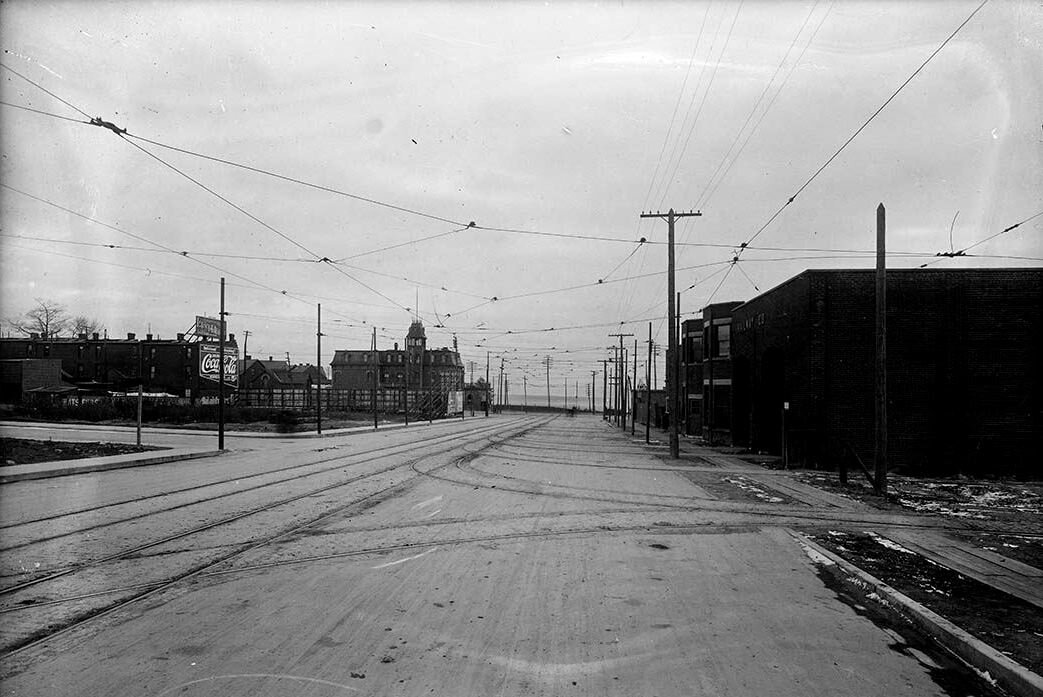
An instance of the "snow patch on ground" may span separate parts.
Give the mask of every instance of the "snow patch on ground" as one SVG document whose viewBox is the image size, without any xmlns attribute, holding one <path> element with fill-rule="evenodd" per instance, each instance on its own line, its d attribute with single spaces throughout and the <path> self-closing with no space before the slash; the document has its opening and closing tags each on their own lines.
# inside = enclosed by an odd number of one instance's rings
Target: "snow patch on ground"
<svg viewBox="0 0 1043 697">
<path fill-rule="evenodd" d="M 889 549 L 900 552 L 912 555 L 916 554 L 916 553 L 887 538 L 882 537 L 875 533 L 867 530 L 866 534 L 879 544 Z"/>
<path fill-rule="evenodd" d="M 747 492 L 752 494 L 757 498 L 766 502 L 773 503 L 782 503 L 785 499 L 770 494 L 756 485 L 750 480 L 740 475 L 735 477 L 724 477 L 723 480 Z"/>
</svg>

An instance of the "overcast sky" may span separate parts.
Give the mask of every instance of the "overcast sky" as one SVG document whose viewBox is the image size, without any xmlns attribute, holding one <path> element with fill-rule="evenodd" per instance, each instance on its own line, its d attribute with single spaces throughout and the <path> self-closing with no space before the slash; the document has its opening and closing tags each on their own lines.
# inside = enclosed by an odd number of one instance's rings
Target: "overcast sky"
<svg viewBox="0 0 1043 697">
<path fill-rule="evenodd" d="M 84 116 L 10 71 L 0 71 L 1 100 L 74 120 L 1 106 L 2 318 L 20 315 L 42 297 L 103 321 L 111 336 L 148 332 L 170 338 L 218 309 L 218 278 L 226 276 L 230 332 L 249 334 L 248 353 L 315 363 L 315 304 L 323 303 L 323 364 L 336 349 L 368 348 L 373 325 L 383 348 L 402 341 L 418 302 L 432 347 L 450 345 L 456 334 L 466 366 L 507 351 L 513 394 L 520 395 L 522 374 L 543 382 L 542 357 L 552 355 L 552 383 L 579 379 L 581 395 L 616 331 L 666 338 L 666 222 L 638 219 L 642 210 L 701 209 L 703 216 L 678 223 L 678 288 L 686 317 L 711 301 L 746 300 L 808 268 L 872 267 L 877 203 L 887 206 L 889 266 L 909 268 L 934 259 L 900 254 L 959 250 L 1043 210 L 1043 7 L 1036 1 L 988 2 L 837 158 L 729 265 L 729 260 L 978 6 L 978 2 L 447 3 L 167 2 L 35 2 L 0 4 L 2 63 L 86 113 L 127 129 L 128 134 L 306 182 L 311 187 L 165 148 L 82 123 Z M 942 261 L 934 266 L 1039 266 L 1041 217 L 972 250 L 981 257 Z"/>
</svg>

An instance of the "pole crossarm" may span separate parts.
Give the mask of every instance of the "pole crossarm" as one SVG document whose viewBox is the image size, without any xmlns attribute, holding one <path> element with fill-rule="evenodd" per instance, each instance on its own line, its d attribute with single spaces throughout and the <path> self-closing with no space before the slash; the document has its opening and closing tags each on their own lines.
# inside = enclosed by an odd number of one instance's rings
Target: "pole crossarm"
<svg viewBox="0 0 1043 697">
<path fill-rule="evenodd" d="M 678 384 L 679 378 L 676 359 L 678 348 L 677 324 L 678 318 L 675 303 L 675 221 L 680 218 L 702 216 L 701 211 L 676 211 L 672 208 L 665 213 L 657 211 L 639 214 L 641 218 L 656 218 L 664 220 L 668 223 L 668 272 L 667 307 L 668 341 L 666 367 L 666 380 L 669 391 L 667 410 L 669 415 L 670 441 L 670 456 L 676 460 L 679 456 L 679 438 L 677 424 L 680 413 Z"/>
</svg>

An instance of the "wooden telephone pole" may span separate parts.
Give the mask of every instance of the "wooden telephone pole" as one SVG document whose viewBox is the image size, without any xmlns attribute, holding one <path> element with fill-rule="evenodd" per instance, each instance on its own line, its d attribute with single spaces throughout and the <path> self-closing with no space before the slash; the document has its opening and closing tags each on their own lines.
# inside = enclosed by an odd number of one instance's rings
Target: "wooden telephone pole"
<svg viewBox="0 0 1043 697">
<path fill-rule="evenodd" d="M 626 368 L 623 341 L 623 337 L 631 337 L 635 335 L 628 333 L 617 333 L 608 335 L 610 336 L 619 337 L 619 358 L 617 364 L 617 399 L 616 422 L 619 425 L 625 430 L 626 426 L 626 418 L 625 414 L 626 404 L 626 397 L 625 380 Z"/>
<path fill-rule="evenodd" d="M 886 497 L 887 489 L 887 470 L 888 448 L 887 423 L 887 382 L 886 359 L 886 282 L 885 227 L 885 209 L 882 203 L 877 208 L 877 223 L 875 316 L 875 451 L 874 456 L 876 493 Z"/>
<path fill-rule="evenodd" d="M 675 283 L 675 254 L 674 250 L 675 220 L 679 218 L 701 216 L 701 212 L 693 211 L 676 213 L 672 208 L 665 214 L 658 212 L 641 213 L 640 218 L 658 218 L 668 221 L 668 316 L 667 321 L 669 332 L 666 362 L 666 380 L 669 393 L 668 405 L 670 428 L 670 455 L 675 459 L 679 457 L 678 415 L 679 411 L 679 382 L 673 357 L 678 349 L 676 332 Z"/>
</svg>

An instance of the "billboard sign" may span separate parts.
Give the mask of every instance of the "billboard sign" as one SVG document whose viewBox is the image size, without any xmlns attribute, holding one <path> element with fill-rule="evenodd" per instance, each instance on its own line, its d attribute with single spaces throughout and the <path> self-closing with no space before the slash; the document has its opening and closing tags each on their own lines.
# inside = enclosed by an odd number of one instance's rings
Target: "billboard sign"
<svg viewBox="0 0 1043 697">
<path fill-rule="evenodd" d="M 222 322 L 216 319 L 202 316 L 196 316 L 195 325 L 195 333 L 198 337 L 205 338 L 219 339 L 221 336 Z"/>
<path fill-rule="evenodd" d="M 199 371 L 200 377 L 212 380 L 216 382 L 218 379 L 220 359 L 220 346 L 203 344 L 199 348 Z M 224 359 L 224 379 L 226 383 L 237 384 L 238 351 L 226 348 Z"/>
<path fill-rule="evenodd" d="M 447 391 L 447 414 L 459 414 L 463 412 L 463 391 Z"/>
</svg>

